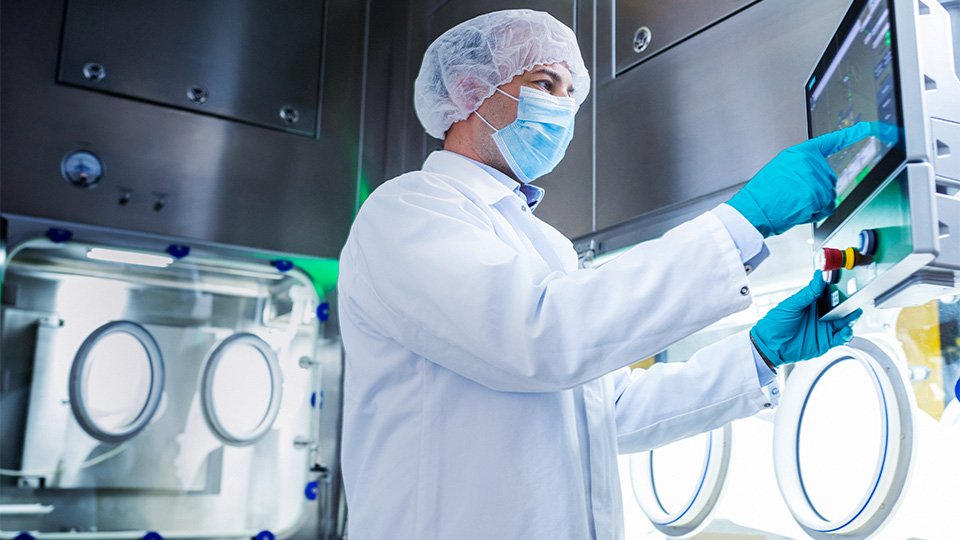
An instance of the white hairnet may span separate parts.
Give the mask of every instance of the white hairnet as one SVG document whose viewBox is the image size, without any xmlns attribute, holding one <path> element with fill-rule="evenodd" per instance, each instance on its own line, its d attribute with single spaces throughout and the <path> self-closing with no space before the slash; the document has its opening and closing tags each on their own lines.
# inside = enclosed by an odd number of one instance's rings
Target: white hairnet
<svg viewBox="0 0 960 540">
<path fill-rule="evenodd" d="M 441 139 L 452 124 L 467 117 L 495 92 L 496 87 L 510 81 L 513 77 L 541 64 L 564 63 L 573 75 L 574 97 L 579 108 L 589 92 L 590 80 L 573 31 L 547 13 L 524 9 L 491 12 L 471 19 L 448 30 L 436 39 L 428 48 L 415 84 L 415 105 L 417 116 L 429 135 Z"/>
</svg>

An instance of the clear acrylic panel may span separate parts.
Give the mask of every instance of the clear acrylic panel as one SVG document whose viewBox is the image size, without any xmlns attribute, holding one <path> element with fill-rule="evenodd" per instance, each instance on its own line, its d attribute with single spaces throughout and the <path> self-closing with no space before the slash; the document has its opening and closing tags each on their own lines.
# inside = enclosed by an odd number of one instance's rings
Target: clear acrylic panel
<svg viewBox="0 0 960 540">
<path fill-rule="evenodd" d="M 262 531 L 289 538 L 317 513 L 316 462 L 320 398 L 319 354 L 339 354 L 339 349 L 324 342 L 316 312 L 320 301 L 309 278 L 297 269 L 281 273 L 266 260 L 239 255 L 191 255 L 185 258 L 145 257 L 133 248 L 40 242 L 15 251 L 4 268 L 2 306 L 2 390 L 0 394 L 0 510 L 4 511 L 0 535 L 32 530 L 38 536 L 66 531 L 78 538 L 140 538 L 151 529 L 165 536 L 200 538 L 250 538 Z"/>
</svg>

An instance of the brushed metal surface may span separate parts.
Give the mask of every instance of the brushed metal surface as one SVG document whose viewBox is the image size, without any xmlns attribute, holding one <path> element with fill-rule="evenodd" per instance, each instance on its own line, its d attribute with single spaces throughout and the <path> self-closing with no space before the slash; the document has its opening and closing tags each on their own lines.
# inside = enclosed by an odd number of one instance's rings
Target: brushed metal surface
<svg viewBox="0 0 960 540">
<path fill-rule="evenodd" d="M 597 179 L 597 229 L 604 229 L 630 222 L 633 230 L 656 229 L 657 222 L 678 215 L 691 217 L 685 209 L 702 201 L 720 202 L 782 149 L 805 139 L 804 83 L 849 3 L 826 0 L 795 2 L 788 0 L 764 0 L 657 56 L 617 78 L 612 78 L 612 53 L 598 42 Z M 598 4 L 598 28 L 610 24 L 611 10 Z M 639 232 L 638 239 L 653 237 Z"/>
<path fill-rule="evenodd" d="M 257 0 L 209 0 L 202 2 L 154 2 L 147 0 L 112 2 L 108 0 L 68 0 L 60 56 L 58 81 L 116 94 L 314 137 L 317 125 L 320 72 L 323 37 L 323 0 L 286 0 L 281 10 L 270 3 Z M 201 88 L 208 94 L 201 104 L 191 101 L 188 95 L 194 86 Z M 285 122 L 280 113 L 287 106 L 297 111 L 295 122 Z M 83 67 L 93 63 L 102 66 L 97 77 L 89 77 Z"/>
<path fill-rule="evenodd" d="M 666 49 L 693 34 L 754 3 L 759 0 L 672 0 L 668 2 L 649 0 L 615 0 L 614 34 L 616 58 L 615 62 L 617 74 L 623 72 Z M 637 30 L 645 26 L 650 32 L 649 44 L 642 51 L 637 52 L 634 47 L 634 40 Z"/>
<path fill-rule="evenodd" d="M 2 100 L 0 210 L 5 214 L 24 215 L 125 230 L 308 255 L 337 257 L 349 228 L 355 207 L 363 61 L 365 3 L 342 0 L 326 2 L 324 61 L 320 74 L 320 134 L 311 138 L 57 83 L 58 56 L 65 11 L 65 0 L 10 0 L 2 2 Z M 70 150 L 92 150 L 104 163 L 104 176 L 94 189 L 80 189 L 66 182 L 60 175 L 60 161 Z M 216 25 L 235 14 L 228 10 L 204 24 Z M 130 195 L 128 204 L 120 204 L 125 192 Z M 115 47 L 124 47 L 124 41 L 114 40 Z M 154 210 L 162 198 L 162 209 Z M 106 81 L 112 76 L 108 65 Z"/>
</svg>

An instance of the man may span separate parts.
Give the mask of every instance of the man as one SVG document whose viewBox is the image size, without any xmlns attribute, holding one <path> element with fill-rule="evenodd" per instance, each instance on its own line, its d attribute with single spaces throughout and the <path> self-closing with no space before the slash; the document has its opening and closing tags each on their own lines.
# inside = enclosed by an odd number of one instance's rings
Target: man
<svg viewBox="0 0 960 540">
<path fill-rule="evenodd" d="M 573 32 L 545 13 L 514 9 L 480 16 L 448 30 L 428 48 L 416 85 L 416 112 L 428 133 L 444 140 L 444 150 L 430 154 L 422 169 L 388 181 L 372 194 L 357 216 L 341 258 L 340 317 L 346 356 L 342 457 L 351 539 L 610 538 L 623 536 L 616 453 L 646 450 L 775 406 L 779 392 L 773 366 L 817 356 L 850 338 L 853 317 L 836 323 L 818 323 L 812 304 L 824 285 L 818 278 L 759 322 L 755 328 L 707 347 L 684 364 L 658 364 L 645 372 L 625 367 L 752 303 L 745 269 L 766 257 L 763 237 L 824 217 L 832 211 L 835 178 L 823 156 L 865 135 L 860 128 L 809 141 L 780 154 L 727 203 L 595 269 L 579 269 L 571 242 L 532 214 L 544 191 L 528 182 L 554 169 L 572 136 L 574 116 L 590 85 Z"/>
</svg>

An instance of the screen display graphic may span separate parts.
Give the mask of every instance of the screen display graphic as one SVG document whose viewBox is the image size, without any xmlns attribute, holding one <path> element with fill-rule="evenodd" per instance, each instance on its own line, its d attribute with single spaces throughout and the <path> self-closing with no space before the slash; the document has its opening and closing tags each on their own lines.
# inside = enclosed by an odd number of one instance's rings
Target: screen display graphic
<svg viewBox="0 0 960 540">
<path fill-rule="evenodd" d="M 878 122 L 880 137 L 873 135 L 829 157 L 828 162 L 838 177 L 836 189 L 836 203 L 838 207 L 857 186 L 897 143 L 898 116 L 896 86 L 894 81 L 891 18 L 887 2 L 883 0 L 870 0 L 864 7 L 848 33 L 837 38 L 842 41 L 834 57 L 820 78 L 813 77 L 808 85 L 808 101 L 811 135 L 815 136 L 849 127 L 859 122 Z"/>
</svg>

